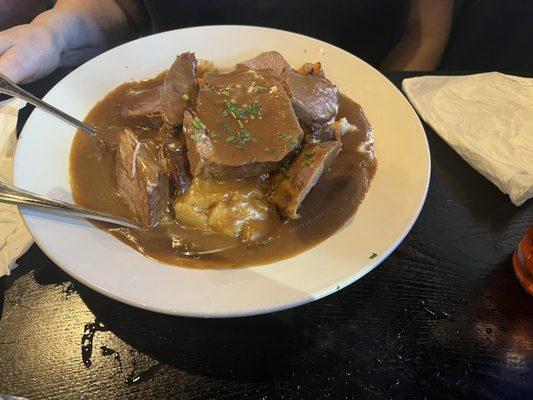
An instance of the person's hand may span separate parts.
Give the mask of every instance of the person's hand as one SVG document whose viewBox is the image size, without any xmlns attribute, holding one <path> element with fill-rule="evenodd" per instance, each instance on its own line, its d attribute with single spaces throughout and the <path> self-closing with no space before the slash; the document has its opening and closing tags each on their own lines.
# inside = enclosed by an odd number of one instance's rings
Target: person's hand
<svg viewBox="0 0 533 400">
<path fill-rule="evenodd" d="M 0 33 L 0 72 L 17 83 L 24 83 L 33 81 L 47 75 L 57 68 L 60 62 L 62 47 L 51 28 L 44 24 L 32 23 L 13 27 Z"/>
<path fill-rule="evenodd" d="M 22 25 L 0 32 L 0 72 L 17 83 L 27 83 L 48 75 L 59 66 L 68 67 L 76 66 L 110 47 L 130 39 L 146 22 L 147 16 L 140 0 L 76 0 L 57 0 L 53 8 L 40 14 L 29 24 Z"/>
</svg>

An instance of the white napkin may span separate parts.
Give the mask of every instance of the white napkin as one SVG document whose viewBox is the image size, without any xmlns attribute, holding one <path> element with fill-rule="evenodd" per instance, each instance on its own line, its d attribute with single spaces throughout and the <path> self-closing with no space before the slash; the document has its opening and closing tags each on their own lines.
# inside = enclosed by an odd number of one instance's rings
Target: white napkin
<svg viewBox="0 0 533 400">
<path fill-rule="evenodd" d="M 16 206 L 0 203 L 0 277 L 4 275 L 9 275 L 11 269 L 16 268 L 16 259 L 22 255 L 29 247 L 32 243 L 32 239 L 23 222 Z M 25 106 L 25 102 L 15 99 L 0 102 L 0 180 L 8 183 L 12 183 L 13 165 L 13 157 L 16 144 L 16 127 L 19 109 Z"/>
<path fill-rule="evenodd" d="M 405 79 L 402 86 L 409 99 L 421 117 L 468 163 L 510 197 L 512 202 L 518 206 L 533 196 L 533 79 L 524 78 L 492 72 L 466 76 L 428 76 Z"/>
</svg>

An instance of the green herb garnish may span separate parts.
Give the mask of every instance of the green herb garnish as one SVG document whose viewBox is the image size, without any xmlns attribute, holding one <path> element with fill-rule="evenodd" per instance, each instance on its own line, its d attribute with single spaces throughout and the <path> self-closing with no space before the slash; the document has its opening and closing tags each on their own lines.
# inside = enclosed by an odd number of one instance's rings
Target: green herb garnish
<svg viewBox="0 0 533 400">
<path fill-rule="evenodd" d="M 252 88 L 252 92 L 255 93 L 269 92 L 267 91 L 270 90 L 266 87 L 258 85 L 254 85 Z"/>
<path fill-rule="evenodd" d="M 220 114 L 225 116 L 230 115 L 234 118 L 238 120 L 248 116 L 252 119 L 254 119 L 260 116 L 260 107 L 258 103 L 254 103 L 242 108 L 237 106 L 233 101 L 227 100 L 225 103 L 225 107 L 218 111 Z"/>
<path fill-rule="evenodd" d="M 230 96 L 230 92 L 227 90 L 223 90 L 219 92 L 221 93 L 220 94 L 224 95 L 224 96 L 228 97 Z"/>
<path fill-rule="evenodd" d="M 369 259 L 373 259 L 377 257 L 377 255 L 374 251 L 369 257 Z"/>
<path fill-rule="evenodd" d="M 200 137 L 199 136 L 195 134 L 191 134 L 190 137 L 192 140 L 196 142 L 200 140 Z"/>
<path fill-rule="evenodd" d="M 184 102 L 187 102 L 189 100 L 189 96 L 187 94 L 183 94 L 182 93 L 181 98 Z"/>
<path fill-rule="evenodd" d="M 192 121 L 192 123 L 193 127 L 199 130 L 205 130 L 206 126 L 205 125 L 198 117 L 194 117 Z"/>
<path fill-rule="evenodd" d="M 280 133 L 276 133 L 276 138 L 279 140 L 284 141 L 286 142 L 285 146 L 287 150 L 293 150 L 296 146 L 298 144 L 297 140 L 292 136 L 293 135 Z"/>
<path fill-rule="evenodd" d="M 231 135 L 226 138 L 226 142 L 233 145 L 239 149 L 245 152 L 247 152 L 246 143 L 250 141 L 256 141 L 256 139 L 252 137 L 250 133 L 245 129 L 240 130 L 242 131 L 238 131 L 236 135 Z"/>
<path fill-rule="evenodd" d="M 244 108 L 244 112 L 249 114 L 251 119 L 254 119 L 259 117 L 260 115 L 260 107 L 258 103 L 254 103 Z"/>
</svg>

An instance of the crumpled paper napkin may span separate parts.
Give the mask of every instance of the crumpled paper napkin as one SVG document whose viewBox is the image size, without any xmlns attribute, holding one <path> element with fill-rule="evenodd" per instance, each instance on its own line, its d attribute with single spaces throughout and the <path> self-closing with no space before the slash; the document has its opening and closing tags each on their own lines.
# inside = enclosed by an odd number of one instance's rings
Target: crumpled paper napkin
<svg viewBox="0 0 533 400">
<path fill-rule="evenodd" d="M 0 277 L 4 275 L 9 275 L 11 269 L 17 266 L 15 261 L 28 249 L 33 242 L 31 236 L 27 230 L 20 216 L 16 206 L 0 203 Z M 13 157 L 17 139 L 16 136 L 16 127 L 19 109 L 25 106 L 25 102 L 17 99 L 11 99 L 0 103 L 0 180 L 8 183 L 12 183 L 13 173 Z"/>
<path fill-rule="evenodd" d="M 468 163 L 510 197 L 511 201 L 518 206 L 533 196 L 533 79 L 513 76 L 495 72 L 464 76 L 428 76 L 405 79 L 402 86 L 405 93 L 421 117 Z"/>
</svg>

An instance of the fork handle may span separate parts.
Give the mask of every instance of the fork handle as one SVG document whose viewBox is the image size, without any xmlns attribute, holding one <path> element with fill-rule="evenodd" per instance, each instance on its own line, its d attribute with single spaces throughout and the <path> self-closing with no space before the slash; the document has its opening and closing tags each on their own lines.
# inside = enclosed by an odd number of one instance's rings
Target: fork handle
<svg viewBox="0 0 533 400">
<path fill-rule="evenodd" d="M 45 208 L 63 214 L 68 214 L 72 216 L 85 218 L 107 222 L 132 228 L 139 228 L 138 222 L 131 219 L 116 217 L 96 211 L 91 210 L 72 204 L 57 200 L 44 196 L 21 189 L 15 187 L 0 181 L 0 202 L 18 205 L 23 205 L 40 208 Z"/>
<path fill-rule="evenodd" d="M 96 133 L 95 129 L 89 125 L 84 123 L 36 97 L 20 87 L 4 75 L 0 73 L 0 92 L 23 100 L 51 114 L 76 127 L 94 136 Z"/>
</svg>

